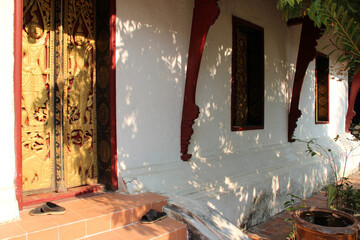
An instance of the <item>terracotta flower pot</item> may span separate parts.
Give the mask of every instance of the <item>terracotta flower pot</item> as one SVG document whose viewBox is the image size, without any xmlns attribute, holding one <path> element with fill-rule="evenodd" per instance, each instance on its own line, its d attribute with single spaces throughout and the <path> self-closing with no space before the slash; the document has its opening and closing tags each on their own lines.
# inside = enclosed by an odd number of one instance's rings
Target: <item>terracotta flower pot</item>
<svg viewBox="0 0 360 240">
<path fill-rule="evenodd" d="M 353 216 L 341 211 L 334 210 L 326 208 L 319 208 L 313 207 L 311 208 L 305 208 L 297 210 L 293 215 L 293 219 L 295 223 L 295 232 L 297 240 L 310 240 L 314 239 L 319 240 L 319 239 L 334 240 L 356 240 L 358 235 L 359 225 L 358 227 L 358 222 Z"/>
</svg>

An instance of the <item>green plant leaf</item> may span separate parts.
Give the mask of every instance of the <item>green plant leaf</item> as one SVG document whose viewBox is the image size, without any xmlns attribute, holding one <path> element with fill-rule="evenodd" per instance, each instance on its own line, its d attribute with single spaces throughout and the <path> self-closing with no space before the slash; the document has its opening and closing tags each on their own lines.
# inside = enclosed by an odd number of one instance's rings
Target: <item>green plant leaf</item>
<svg viewBox="0 0 360 240">
<path fill-rule="evenodd" d="M 349 32 L 349 30 L 352 24 L 354 23 L 355 19 L 353 18 L 351 18 L 348 22 L 346 26 L 345 30 Z"/>
<path fill-rule="evenodd" d="M 337 15 L 339 17 L 343 14 L 344 10 L 344 8 L 345 7 L 341 6 L 338 8 Z"/>
<path fill-rule="evenodd" d="M 336 198 L 338 191 L 338 189 L 337 188 L 332 185 L 334 184 L 329 184 L 328 187 L 328 207 L 331 206 Z"/>
<path fill-rule="evenodd" d="M 360 25 L 358 24 L 356 24 L 352 31 L 351 35 L 350 36 L 351 39 L 353 39 L 356 34 L 359 35 L 359 31 Z"/>
<path fill-rule="evenodd" d="M 332 50 L 328 55 L 330 56 L 331 55 L 336 51 L 338 50 L 336 49 Z"/>
<path fill-rule="evenodd" d="M 348 11 L 346 10 L 342 16 L 341 22 L 341 26 L 342 24 L 344 27 L 346 20 L 347 22 L 348 15 Z"/>
<path fill-rule="evenodd" d="M 330 8 L 331 12 L 335 12 L 337 5 L 336 3 L 332 3 Z"/>
</svg>

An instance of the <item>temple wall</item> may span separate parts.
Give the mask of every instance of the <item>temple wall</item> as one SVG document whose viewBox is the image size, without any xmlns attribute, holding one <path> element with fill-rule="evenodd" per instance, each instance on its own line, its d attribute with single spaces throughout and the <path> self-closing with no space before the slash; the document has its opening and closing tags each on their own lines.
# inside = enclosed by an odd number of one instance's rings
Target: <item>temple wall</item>
<svg viewBox="0 0 360 240">
<path fill-rule="evenodd" d="M 180 154 L 180 129 L 187 60 L 194 0 L 176 1 L 157 0 L 153 1 L 143 0 L 135 1 L 117 0 L 116 47 L 116 81 L 117 135 L 119 170 L 121 171 L 156 164 L 161 164 L 178 161 Z"/>
<path fill-rule="evenodd" d="M 239 227 L 252 225 L 281 210 L 287 193 L 292 192 L 304 197 L 309 196 L 329 182 L 331 175 L 327 163 L 319 159 L 310 158 L 305 152 L 307 146 L 303 143 L 287 143 L 287 121 L 301 26 L 287 27 L 276 7 L 276 1 L 219 0 L 221 13 L 217 21 L 210 29 L 206 42 L 198 79 L 196 101 L 200 109 L 200 116 L 195 122 L 189 152 L 194 155 L 189 162 L 180 161 L 180 129 L 189 43 L 194 0 L 177 1 L 173 0 L 141 0 L 133 1 L 117 0 L 116 47 L 116 83 L 118 168 L 130 192 L 152 191 L 168 195 L 189 198 L 218 211 Z M 264 28 L 265 40 L 265 121 L 264 130 L 231 132 L 231 92 L 232 14 Z M 13 73 L 14 69 L 13 38 L 14 3 L 10 1 L 3 1 L 0 9 L 1 32 L 4 37 L 0 39 L 2 84 L 0 92 L 1 110 L 7 116 L 0 119 L 3 136 L 0 147 L 2 154 L 0 165 L 0 223 L 18 218 L 18 208 L 15 196 L 14 105 Z M 344 151 L 355 148 L 360 143 L 347 140 L 352 136 L 344 133 L 344 120 L 347 104 L 347 76 L 336 76 L 330 83 L 330 123 L 325 125 L 315 125 L 314 108 L 314 77 L 315 65 L 313 61 L 309 66 L 304 82 L 300 105 L 303 114 L 294 135 L 301 139 L 319 138 L 321 144 L 333 149 L 340 171 L 345 162 Z M 347 174 L 357 169 L 359 164 L 359 148 L 348 157 Z M 332 140 L 338 133 L 342 136 L 337 143 Z"/>
<path fill-rule="evenodd" d="M 14 2 L 10 1 L 2 1 L 0 9 L 0 31 L 2 36 L 0 39 L 0 68 L 1 76 L 0 101 L 0 111 L 3 115 L 0 119 L 0 127 L 2 135 L 0 147 L 1 156 L 0 165 L 0 223 L 12 220 L 18 217 L 18 208 L 17 201 L 15 197 L 15 186 L 14 181 L 16 173 L 15 168 L 14 131 L 14 84 L 13 79 L 14 65 L 13 44 Z"/>
<path fill-rule="evenodd" d="M 179 196 L 195 200 L 222 213 L 234 224 L 244 227 L 254 224 L 282 210 L 287 192 L 293 192 L 303 197 L 309 196 L 323 187 L 332 177 L 326 161 L 309 157 L 306 153 L 306 144 L 299 142 L 291 144 L 287 142 L 288 115 L 300 36 L 301 26 L 288 27 L 282 20 L 275 1 L 219 0 L 220 16 L 210 29 L 206 41 L 197 85 L 196 102 L 200 109 L 200 114 L 194 125 L 189 151 L 193 156 L 189 162 L 180 161 L 180 129 L 187 60 L 193 5 L 193 0 L 177 1 L 156 0 L 151 2 L 143 0 L 133 2 L 117 0 L 117 66 L 116 70 L 117 100 L 117 138 L 119 171 L 130 192 L 152 191 L 171 196 Z M 265 46 L 265 95 L 265 122 L 264 129 L 231 132 L 231 73 L 232 51 L 232 19 L 234 15 L 264 28 Z M 347 76 L 330 80 L 330 124 L 315 124 L 314 84 L 315 64 L 313 60 L 309 65 L 305 78 L 300 100 L 300 108 L 303 114 L 298 123 L 294 137 L 302 139 L 318 138 L 320 144 L 333 149 L 339 169 L 344 165 L 344 150 L 360 144 L 348 140 L 351 136 L 344 133 L 344 122 L 347 105 Z M 347 165 L 347 174 L 358 168 L 359 160 L 356 156 L 360 153 L 358 149 L 352 152 Z M 342 140 L 334 143 L 333 139 L 338 133 Z"/>
</svg>

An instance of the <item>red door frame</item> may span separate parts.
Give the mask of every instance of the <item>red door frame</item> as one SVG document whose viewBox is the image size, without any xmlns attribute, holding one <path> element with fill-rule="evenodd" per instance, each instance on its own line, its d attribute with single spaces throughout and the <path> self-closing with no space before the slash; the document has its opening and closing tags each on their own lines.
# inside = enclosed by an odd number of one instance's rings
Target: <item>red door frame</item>
<svg viewBox="0 0 360 240">
<path fill-rule="evenodd" d="M 15 154 L 16 174 L 15 178 L 16 192 L 16 197 L 18 202 L 19 210 L 22 210 L 24 205 L 23 199 L 22 180 L 22 157 L 21 134 L 21 97 L 22 89 L 21 85 L 22 77 L 21 73 L 22 65 L 22 29 L 23 7 L 22 0 L 14 0 L 14 76 L 14 97 L 15 119 L 15 127 L 14 131 L 15 139 Z M 111 121 L 110 119 L 111 137 L 111 177 L 114 191 L 118 189 L 117 162 L 116 126 L 116 57 L 115 53 L 116 49 L 116 0 L 110 0 L 110 56 L 111 60 L 110 77 L 110 113 Z"/>
<path fill-rule="evenodd" d="M 14 3 L 14 53 L 14 90 L 15 124 L 14 134 L 15 136 L 15 152 L 16 174 L 15 180 L 16 190 L 16 196 L 20 211 L 23 207 L 22 184 L 22 163 L 21 130 L 21 95 L 22 89 L 21 82 L 22 74 L 21 76 L 22 62 L 22 25 L 23 9 L 22 0 L 15 0 Z"/>
</svg>

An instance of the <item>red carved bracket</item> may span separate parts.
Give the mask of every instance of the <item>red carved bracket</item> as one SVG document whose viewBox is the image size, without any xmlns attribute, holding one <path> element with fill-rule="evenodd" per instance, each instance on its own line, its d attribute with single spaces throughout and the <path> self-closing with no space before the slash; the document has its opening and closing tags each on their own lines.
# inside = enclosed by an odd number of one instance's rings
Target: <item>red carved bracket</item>
<svg viewBox="0 0 360 240">
<path fill-rule="evenodd" d="M 349 99 L 349 104 L 346 116 L 345 125 L 345 130 L 348 131 L 353 118 L 356 114 L 356 113 L 354 110 L 356 97 L 357 97 L 360 87 L 360 72 L 359 72 L 354 75 L 352 83 L 351 88 Z"/>
<path fill-rule="evenodd" d="M 293 135 L 296 128 L 298 119 L 303 114 L 299 108 L 299 103 L 300 95 L 306 71 L 310 62 L 315 58 L 316 54 L 316 50 L 317 40 L 321 37 L 322 33 L 321 29 L 315 27 L 313 22 L 306 16 L 302 21 L 302 28 L 299 47 L 297 61 L 296 70 L 294 80 L 291 103 L 288 121 L 288 142 L 294 142 Z"/>
<path fill-rule="evenodd" d="M 193 131 L 192 127 L 199 114 L 199 108 L 195 102 L 196 87 L 199 71 L 203 51 L 207 34 L 211 25 L 213 25 L 219 15 L 220 11 L 217 4 L 218 0 L 195 0 L 195 5 L 193 13 L 192 25 L 189 49 L 187 68 L 183 109 L 181 127 L 181 159 L 185 161 L 191 158 L 191 154 L 187 153 Z"/>
</svg>

